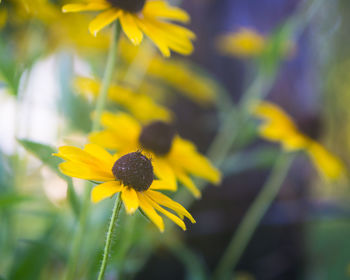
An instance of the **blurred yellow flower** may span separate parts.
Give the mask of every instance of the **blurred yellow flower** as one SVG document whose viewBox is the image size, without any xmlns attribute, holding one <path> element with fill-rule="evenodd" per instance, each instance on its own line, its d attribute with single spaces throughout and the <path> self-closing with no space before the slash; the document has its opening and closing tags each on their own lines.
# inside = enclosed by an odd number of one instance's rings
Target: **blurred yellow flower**
<svg viewBox="0 0 350 280">
<path fill-rule="evenodd" d="M 164 107 L 155 103 L 150 97 L 145 94 L 141 93 L 135 93 L 128 88 L 115 85 L 111 85 L 108 94 L 108 98 L 126 109 L 142 122 L 147 122 L 152 120 L 157 119 L 168 121 L 172 118 L 171 112 Z M 75 79 L 75 87 L 78 92 L 88 96 L 88 95 L 92 95 L 95 97 L 98 95 L 100 86 L 101 86 L 99 81 L 89 78 L 79 77 Z"/>
<path fill-rule="evenodd" d="M 345 173 L 345 167 L 339 159 L 327 151 L 322 145 L 300 132 L 289 116 L 284 111 L 274 104 L 267 102 L 262 102 L 254 108 L 254 115 L 263 121 L 260 126 L 259 130 L 261 137 L 262 137 L 270 141 L 281 143 L 284 149 L 288 151 L 304 150 L 310 157 L 314 165 L 322 176 L 327 179 L 336 179 Z"/>
<path fill-rule="evenodd" d="M 4 27 L 7 21 L 8 13 L 6 9 L 1 9 L 0 12 L 0 30 Z"/>
<path fill-rule="evenodd" d="M 260 34 L 256 31 L 252 29 L 246 28 L 240 28 L 237 32 L 225 35 L 219 37 L 217 41 L 217 47 L 219 51 L 223 54 L 229 55 L 246 58 L 260 55 L 264 48 L 266 43 L 265 37 Z"/>
<path fill-rule="evenodd" d="M 138 47 L 133 46 L 125 40 L 121 40 L 120 47 L 120 53 L 123 59 L 128 63 L 133 63 L 133 61 L 143 59 L 146 61 L 139 66 L 147 68 L 144 70 L 149 77 L 166 83 L 195 102 L 201 105 L 206 105 L 213 104 L 217 96 L 218 86 L 214 81 L 189 65 L 189 63 L 179 59 L 166 60 L 162 57 L 156 54 L 150 52 L 148 48 Z"/>
<path fill-rule="evenodd" d="M 189 189 L 195 197 L 200 197 L 200 192 L 190 177 L 190 175 L 198 176 L 215 184 L 220 183 L 221 177 L 220 173 L 209 161 L 206 157 L 198 153 L 196 147 L 189 141 L 183 139 L 177 135 L 175 129 L 171 124 L 160 121 L 155 121 L 143 126 L 135 119 L 124 113 L 113 114 L 106 112 L 102 114 L 101 123 L 106 129 L 102 131 L 92 133 L 89 138 L 90 142 L 100 145 L 105 148 L 118 151 L 118 153 L 123 154 L 139 149 L 142 149 L 151 155 L 155 173 L 161 180 L 165 181 L 175 189 L 177 188 L 177 179 Z"/>
<path fill-rule="evenodd" d="M 16 53 L 21 61 L 27 54 L 32 52 L 36 55 L 43 53 L 46 54 L 51 53 L 60 47 L 70 47 L 75 49 L 79 49 L 79 53 L 89 53 L 108 49 L 109 43 L 109 34 L 102 34 L 98 38 L 92 37 L 90 33 L 86 29 L 86 25 L 90 22 L 91 18 L 87 15 L 79 14 L 63 15 L 58 6 L 53 4 L 47 0 L 35 0 L 31 1 L 13 0 L 9 6 L 4 3 L 5 9 L 0 9 L 0 28 L 6 14 L 11 16 L 7 19 L 11 25 L 11 32 L 8 36 L 16 42 Z M 37 23 L 41 23 L 40 28 L 38 28 Z"/>
<path fill-rule="evenodd" d="M 79 14 L 62 15 L 62 13 L 59 13 L 55 21 L 48 25 L 47 24 L 48 34 L 48 38 L 51 49 L 55 49 L 58 47 L 70 47 L 79 50 L 79 54 L 87 54 L 104 51 L 104 50 L 108 49 L 110 38 L 109 34 L 101 34 L 98 38 L 92 37 L 86 28 L 86 25 L 89 23 L 90 19 L 87 15 Z"/>
<path fill-rule="evenodd" d="M 63 12 L 98 11 L 102 11 L 89 25 L 89 32 L 95 35 L 102 29 L 113 22 L 119 19 L 123 30 L 126 35 L 134 45 L 139 45 L 142 41 L 145 34 L 152 40 L 166 58 L 170 56 L 170 50 L 186 55 L 192 53 L 193 47 L 191 40 L 195 39 L 194 33 L 183 27 L 168 22 L 165 20 L 172 20 L 182 22 L 189 22 L 189 15 L 181 9 L 169 6 L 165 1 L 158 0 L 154 1 L 138 0 L 87 0 L 80 4 L 68 4 L 63 6 Z"/>
<path fill-rule="evenodd" d="M 178 203 L 156 190 L 168 190 L 169 188 L 166 182 L 158 180 L 154 180 L 152 161 L 140 152 L 131 152 L 120 157 L 112 156 L 105 149 L 93 144 L 88 144 L 82 149 L 71 146 L 62 146 L 55 155 L 65 160 L 59 167 L 62 173 L 68 176 L 102 183 L 97 185 L 92 191 L 91 196 L 92 201 L 96 203 L 115 194 L 120 192 L 127 214 L 133 214 L 139 207 L 159 229 L 162 233 L 164 230 L 164 223 L 162 218 L 156 211 L 162 213 L 184 230 L 187 230 L 183 220 L 186 216 L 193 224 L 195 221 L 189 212 Z M 177 216 L 162 207 L 172 210 L 179 216 Z"/>
</svg>

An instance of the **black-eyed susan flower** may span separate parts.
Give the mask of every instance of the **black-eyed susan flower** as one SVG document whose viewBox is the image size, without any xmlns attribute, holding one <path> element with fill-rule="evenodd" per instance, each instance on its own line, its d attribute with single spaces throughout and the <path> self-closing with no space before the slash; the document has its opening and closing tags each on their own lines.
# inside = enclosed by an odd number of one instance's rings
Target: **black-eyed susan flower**
<svg viewBox="0 0 350 280">
<path fill-rule="evenodd" d="M 309 155 L 313 163 L 321 175 L 327 179 L 337 179 L 343 174 L 345 170 L 344 166 L 339 159 L 326 150 L 323 146 L 314 140 L 300 132 L 290 117 L 279 107 L 269 102 L 262 102 L 254 108 L 254 115 L 263 121 L 260 126 L 259 131 L 260 135 L 267 140 L 280 143 L 285 150 L 292 151 L 303 150 Z"/>
<path fill-rule="evenodd" d="M 68 176 L 92 181 L 101 183 L 94 187 L 91 194 L 91 199 L 95 203 L 112 196 L 117 193 L 121 193 L 121 198 L 128 214 L 133 214 L 139 207 L 159 229 L 160 231 L 164 231 L 164 223 L 162 218 L 157 212 L 162 213 L 184 230 L 187 230 L 182 218 L 187 217 L 193 224 L 195 221 L 189 212 L 178 203 L 158 191 L 172 189 L 166 182 L 154 179 L 153 166 L 151 160 L 146 156 L 140 152 L 132 152 L 119 157 L 113 156 L 99 146 L 94 144 L 88 144 L 82 149 L 71 146 L 66 146 L 60 147 L 58 153 L 53 154 L 65 160 L 59 167 L 62 173 Z M 163 206 L 175 212 L 178 216 L 163 208 Z"/>
<path fill-rule="evenodd" d="M 111 101 L 115 102 L 128 111 L 133 114 L 136 118 L 142 122 L 148 122 L 155 119 L 159 119 L 161 120 L 168 121 L 172 118 L 171 112 L 164 107 L 160 105 L 155 103 L 149 96 L 143 93 L 136 93 L 129 89 L 129 88 L 116 85 L 110 85 L 108 93 L 108 97 Z M 99 91 L 101 84 L 98 80 L 93 79 L 84 77 L 79 77 L 75 79 L 75 89 L 80 93 L 86 95 L 92 95 L 96 97 L 99 93 Z"/>
<path fill-rule="evenodd" d="M 195 37 L 194 33 L 185 28 L 167 21 L 189 22 L 189 15 L 181 9 L 169 6 L 165 1 L 155 0 L 157 1 L 135 0 L 87 0 L 82 3 L 64 5 L 62 9 L 65 12 L 96 11 L 102 12 L 89 24 L 89 32 L 95 35 L 102 29 L 113 22 L 119 19 L 122 29 L 126 35 L 134 45 L 139 45 L 142 41 L 145 33 L 151 39 L 160 50 L 164 56 L 170 57 L 170 50 L 186 55 L 190 54 L 193 50 L 192 41 Z"/>
<path fill-rule="evenodd" d="M 122 113 L 115 114 L 104 112 L 101 119 L 102 125 L 106 128 L 103 131 L 92 133 L 88 139 L 92 142 L 112 150 L 116 150 L 120 155 L 140 148 L 151 155 L 155 173 L 159 178 L 175 188 L 177 185 L 177 179 L 192 192 L 193 196 L 200 197 L 200 192 L 189 175 L 193 175 L 207 180 L 215 184 L 219 183 L 221 178 L 221 174 L 209 161 L 206 157 L 197 152 L 195 145 L 177 135 L 173 126 L 167 122 L 159 121 L 153 121 L 143 126 L 135 119 L 129 115 Z"/>
</svg>

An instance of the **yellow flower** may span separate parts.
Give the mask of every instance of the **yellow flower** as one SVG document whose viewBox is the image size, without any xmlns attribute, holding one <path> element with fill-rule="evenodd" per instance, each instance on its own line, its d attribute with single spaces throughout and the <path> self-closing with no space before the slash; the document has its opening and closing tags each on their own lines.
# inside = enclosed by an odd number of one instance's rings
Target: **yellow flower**
<svg viewBox="0 0 350 280">
<path fill-rule="evenodd" d="M 266 139 L 274 142 L 278 142 L 282 144 L 283 148 L 289 151 L 304 150 L 310 157 L 313 163 L 321 175 L 322 175 L 327 179 L 337 179 L 345 172 L 345 168 L 339 159 L 327 151 L 322 145 L 300 132 L 289 116 L 282 110 L 274 104 L 267 102 L 262 102 L 254 108 L 254 113 L 257 118 L 264 120 L 260 126 L 259 131 L 261 136 Z"/>
<path fill-rule="evenodd" d="M 0 30 L 4 27 L 7 21 L 8 15 L 7 10 L 5 9 L 1 9 L 0 12 Z"/>
<path fill-rule="evenodd" d="M 189 15 L 181 9 L 169 6 L 166 2 L 159 0 L 155 1 L 137 0 L 87 0 L 81 4 L 72 4 L 64 5 L 62 9 L 65 12 L 96 11 L 103 11 L 89 24 L 89 32 L 95 35 L 102 29 L 113 22 L 119 19 L 123 30 L 126 35 L 134 45 L 138 45 L 142 42 L 144 33 L 151 39 L 160 50 L 164 56 L 169 57 L 172 50 L 185 55 L 192 53 L 193 47 L 191 40 L 195 39 L 195 34 L 183 27 L 168 22 L 165 20 L 173 20 L 181 22 L 189 22 Z"/>
<path fill-rule="evenodd" d="M 216 83 L 206 75 L 198 71 L 198 67 L 194 67 L 187 62 L 178 58 L 170 60 L 166 60 L 162 57 L 156 54 L 153 54 L 152 49 L 133 46 L 125 40 L 121 40 L 120 47 L 120 53 L 123 59 L 128 63 L 133 63 L 135 59 L 139 60 L 144 58 L 145 62 L 140 64 L 141 67 L 146 67 L 146 74 L 152 79 L 163 82 L 172 87 L 195 102 L 201 105 L 206 105 L 213 104 L 216 98 L 216 92 L 218 91 L 218 87 Z"/>
<path fill-rule="evenodd" d="M 219 184 L 221 175 L 219 171 L 202 155 L 198 153 L 195 146 L 189 141 L 183 139 L 177 135 L 174 128 L 168 123 L 160 121 L 155 121 L 143 126 L 136 120 L 130 116 L 124 113 L 113 114 L 106 112 L 102 114 L 101 123 L 106 129 L 100 132 L 92 133 L 89 138 L 90 141 L 109 149 L 118 151 L 118 153 L 124 154 L 141 148 L 151 155 L 155 173 L 160 179 L 167 182 L 176 189 L 177 183 L 177 179 L 192 192 L 193 196 L 200 197 L 200 192 L 192 180 L 189 175 L 194 175 L 205 179 L 215 184 Z"/>
<path fill-rule="evenodd" d="M 221 36 L 219 38 L 217 42 L 217 46 L 220 52 L 224 54 L 231 55 L 244 58 L 257 56 L 261 54 L 266 44 L 265 38 L 253 29 L 245 28 L 240 28 L 237 32 Z"/>
<path fill-rule="evenodd" d="M 158 119 L 169 121 L 173 115 L 169 112 L 166 108 L 155 103 L 150 97 L 145 94 L 139 93 L 135 93 L 128 88 L 115 85 L 111 85 L 108 94 L 108 98 L 113 101 L 125 108 L 135 116 L 139 120 L 142 122 L 147 122 L 151 120 Z M 90 78 L 78 77 L 75 81 L 75 87 L 77 91 L 85 95 L 89 95 L 91 94 L 96 97 L 98 95 L 100 86 L 100 82 Z"/>
<path fill-rule="evenodd" d="M 59 167 L 62 173 L 68 176 L 104 183 L 99 184 L 92 190 L 91 197 L 93 202 L 96 203 L 115 194 L 120 192 L 127 214 L 133 214 L 139 207 L 159 229 L 160 231 L 164 232 L 164 223 L 162 218 L 156 211 L 162 213 L 184 230 L 187 230 L 183 221 L 184 217 L 189 218 L 193 224 L 195 221 L 189 212 L 179 204 L 156 190 L 166 190 L 171 189 L 166 182 L 158 180 L 154 180 L 152 161 L 140 152 L 134 152 L 126 154 L 120 157 L 113 156 L 99 146 L 92 144 L 88 144 L 82 149 L 71 146 L 62 146 L 55 155 L 65 160 Z M 162 207 L 173 210 L 178 216 L 177 216 Z"/>
<path fill-rule="evenodd" d="M 257 57 L 261 55 L 265 52 L 269 53 L 271 51 L 276 55 L 277 53 L 282 56 L 287 58 L 291 57 L 295 54 L 296 50 L 295 44 L 291 41 L 286 40 L 282 41 L 278 44 L 278 48 L 276 50 L 276 44 L 274 40 L 271 36 L 264 36 L 253 29 L 247 28 L 241 28 L 236 32 L 225 35 L 220 36 L 216 42 L 217 48 L 222 54 L 242 58 L 252 58 Z M 281 41 L 280 37 L 278 40 Z"/>
</svg>

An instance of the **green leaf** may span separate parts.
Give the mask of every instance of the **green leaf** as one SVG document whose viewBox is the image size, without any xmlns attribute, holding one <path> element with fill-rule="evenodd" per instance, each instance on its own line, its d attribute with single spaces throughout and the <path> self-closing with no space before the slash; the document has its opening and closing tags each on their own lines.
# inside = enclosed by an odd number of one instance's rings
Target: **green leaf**
<svg viewBox="0 0 350 280">
<path fill-rule="evenodd" d="M 61 159 L 52 155 L 56 151 L 53 147 L 43 144 L 35 142 L 29 140 L 21 139 L 19 142 L 25 149 L 33 154 L 54 171 L 55 173 L 66 181 L 68 185 L 67 196 L 68 196 L 68 200 L 75 214 L 79 217 L 80 206 L 79 201 L 75 192 L 73 185 L 72 179 L 66 176 L 60 172 L 58 166 L 62 161 Z"/>
<path fill-rule="evenodd" d="M 50 147 L 50 146 L 35 142 L 29 140 L 21 139 L 22 140 L 18 140 L 18 141 L 25 149 L 33 154 L 54 171 L 62 178 L 66 180 L 67 177 L 60 172 L 58 168 L 59 163 L 63 161 L 57 157 L 51 155 L 56 152 L 57 152 L 54 148 Z"/>
<path fill-rule="evenodd" d="M 1 194 L 0 201 L 0 208 L 4 208 L 10 206 L 24 202 L 32 199 L 31 197 L 22 195 L 14 194 Z"/>
</svg>

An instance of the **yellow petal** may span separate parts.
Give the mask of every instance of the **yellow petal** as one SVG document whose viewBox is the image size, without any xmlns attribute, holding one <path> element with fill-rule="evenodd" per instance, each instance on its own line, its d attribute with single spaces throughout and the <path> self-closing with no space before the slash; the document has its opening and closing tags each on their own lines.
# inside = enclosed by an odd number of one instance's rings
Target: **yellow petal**
<svg viewBox="0 0 350 280">
<path fill-rule="evenodd" d="M 188 22 L 190 18 L 188 14 L 183 10 L 179 8 L 169 6 L 166 2 L 162 1 L 148 1 L 145 6 L 143 12 L 145 16 L 153 17 L 157 17 L 165 19 L 176 20 L 184 23 Z"/>
<path fill-rule="evenodd" d="M 143 20 L 136 20 L 139 27 L 154 43 L 159 49 L 165 58 L 166 57 L 170 57 L 170 50 L 167 44 L 163 38 L 156 30 L 152 25 L 145 23 L 145 21 Z"/>
<path fill-rule="evenodd" d="M 104 162 L 107 167 L 111 169 L 113 167 L 114 161 L 112 155 L 100 146 L 95 144 L 91 144 L 91 143 L 85 145 L 84 150 L 85 151 L 102 162 Z"/>
<path fill-rule="evenodd" d="M 127 153 L 136 151 L 138 148 L 138 144 L 134 141 L 136 140 L 132 141 L 129 139 L 125 139 L 124 137 L 120 137 L 120 134 L 118 134 L 114 131 L 105 130 L 105 131 L 91 133 L 89 136 L 89 141 L 93 143 L 95 143 L 108 149 L 115 150 L 116 150 L 122 155 Z M 113 157 L 114 162 L 116 161 L 115 157 Z M 120 132 L 124 132 L 126 131 L 122 131 Z"/>
<path fill-rule="evenodd" d="M 184 186 L 188 188 L 191 193 L 197 198 L 199 198 L 201 197 L 201 193 L 200 191 L 195 185 L 189 176 L 187 176 L 184 172 L 180 171 L 178 171 L 177 170 L 176 175 L 181 183 L 185 185 Z"/>
<path fill-rule="evenodd" d="M 196 147 L 189 141 L 183 139 L 179 137 L 176 137 L 173 142 L 173 146 L 168 157 L 171 161 L 173 165 L 178 166 L 180 170 L 183 170 L 187 173 L 200 177 L 209 181 L 214 184 L 219 184 L 221 181 L 221 174 L 219 170 L 214 167 L 206 157 L 197 152 Z"/>
<path fill-rule="evenodd" d="M 121 15 L 122 11 L 118 9 L 113 9 L 111 8 L 106 11 L 99 14 L 94 20 L 90 22 L 89 27 L 89 32 L 95 36 L 96 36 L 99 31 L 105 27 L 110 24 L 114 21 L 117 20 L 120 15 Z"/>
<path fill-rule="evenodd" d="M 122 191 L 122 199 L 124 203 L 125 207 L 126 210 L 128 214 L 132 214 L 138 209 L 139 205 L 139 200 L 137 194 L 137 193 L 133 188 L 129 187 L 124 187 Z"/>
<path fill-rule="evenodd" d="M 65 13 L 70 12 L 91 11 L 96 11 L 103 10 L 109 7 L 110 7 L 110 5 L 106 3 L 90 3 L 86 4 L 68 4 L 63 6 L 61 11 Z"/>
<path fill-rule="evenodd" d="M 176 191 L 177 189 L 176 185 L 174 186 L 173 184 L 169 184 L 169 182 L 161 180 L 154 180 L 152 183 L 152 185 L 150 187 L 151 190 L 163 190 Z"/>
<path fill-rule="evenodd" d="M 263 122 L 260 126 L 259 131 L 260 136 L 270 141 L 276 142 L 280 142 L 285 150 L 295 150 L 304 149 L 309 142 L 309 138 L 299 132 L 296 126 L 290 116 L 288 115 L 281 109 L 278 106 L 268 102 L 262 102 L 255 107 L 253 113 L 254 115 L 263 120 Z"/>
<path fill-rule="evenodd" d="M 100 87 L 100 83 L 93 79 L 85 77 L 76 77 L 74 81 L 74 86 L 75 90 L 81 94 L 88 96 L 92 94 L 92 95 L 96 97 L 98 95 Z"/>
<path fill-rule="evenodd" d="M 115 181 L 110 181 L 112 182 L 108 182 L 95 186 L 92 191 L 91 195 L 91 199 L 93 203 L 97 203 L 102 200 L 106 198 L 110 197 L 116 193 L 121 191 L 122 189 L 122 187 L 119 182 Z"/>
<path fill-rule="evenodd" d="M 74 162 L 69 161 L 67 162 L 61 163 L 59 166 L 60 171 L 64 174 L 68 176 L 82 179 L 96 181 L 100 182 L 109 181 L 115 180 L 111 170 L 103 171 L 105 170 L 99 170 L 90 166 L 85 164 L 81 164 Z"/>
<path fill-rule="evenodd" d="M 120 18 L 120 22 L 123 30 L 127 36 L 134 45 L 138 45 L 142 42 L 143 38 L 143 34 L 137 25 L 134 19 L 134 15 L 131 14 L 127 12 L 123 12 L 122 16 Z"/>
<path fill-rule="evenodd" d="M 153 207 L 158 211 L 165 215 L 166 216 L 170 219 L 185 231 L 186 229 L 185 223 L 180 218 L 173 214 L 161 207 L 151 199 L 147 197 L 147 193 L 145 193 L 144 197 L 148 199 L 147 200 L 150 204 Z"/>
<path fill-rule="evenodd" d="M 141 131 L 141 126 L 136 119 L 125 113 L 121 113 L 113 114 L 108 112 L 104 112 L 101 118 L 101 122 L 104 127 L 108 128 L 117 132 L 119 131 L 122 135 L 126 135 L 123 137 L 134 138 L 138 137 Z"/>
<path fill-rule="evenodd" d="M 143 211 L 149 218 L 159 229 L 162 233 L 164 230 L 164 223 L 162 217 L 156 213 L 156 212 L 152 206 L 150 204 L 145 198 L 143 193 L 137 193 L 139 200 L 140 206 Z"/>
<path fill-rule="evenodd" d="M 310 146 L 306 149 L 314 165 L 317 169 L 320 174 L 325 178 L 331 180 L 337 179 L 343 175 L 345 171 L 345 168 L 342 162 L 336 157 L 326 150 L 323 146 L 313 140 Z"/>
<path fill-rule="evenodd" d="M 194 33 L 183 27 L 179 26 L 169 23 L 163 22 L 150 18 L 146 18 L 137 21 L 139 26 L 151 39 L 158 47 L 166 58 L 171 55 L 169 49 L 173 50 L 184 55 L 188 55 L 192 53 L 193 49 L 193 45 L 191 40 L 195 38 Z"/>
<path fill-rule="evenodd" d="M 165 195 L 161 193 L 156 191 L 148 190 L 147 192 L 147 196 L 160 205 L 164 206 L 175 211 L 178 215 L 182 215 L 188 218 L 189 218 L 192 223 L 195 223 L 195 221 L 191 215 L 183 206 L 176 202 L 171 199 Z"/>
<path fill-rule="evenodd" d="M 103 150 L 102 155 L 106 155 L 106 158 L 101 158 L 101 154 L 92 154 L 86 151 L 76 147 L 70 146 L 63 146 L 59 148 L 59 152 L 52 155 L 54 155 L 78 165 L 85 165 L 87 168 L 96 170 L 100 173 L 106 174 L 112 175 L 111 169 L 113 165 L 110 161 L 113 157 Z"/>
<path fill-rule="evenodd" d="M 166 160 L 161 157 L 154 157 L 152 161 L 153 166 L 155 174 L 162 181 L 164 181 L 174 189 L 176 190 L 177 188 L 177 184 L 175 175 L 173 170 L 169 165 Z"/>
</svg>

